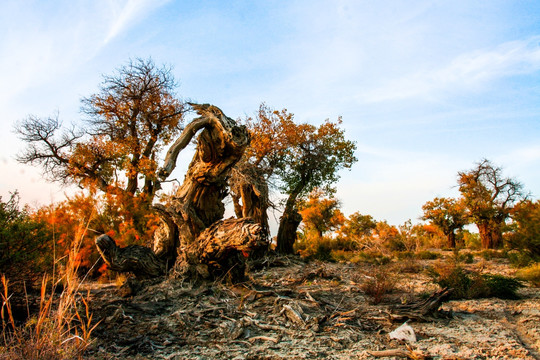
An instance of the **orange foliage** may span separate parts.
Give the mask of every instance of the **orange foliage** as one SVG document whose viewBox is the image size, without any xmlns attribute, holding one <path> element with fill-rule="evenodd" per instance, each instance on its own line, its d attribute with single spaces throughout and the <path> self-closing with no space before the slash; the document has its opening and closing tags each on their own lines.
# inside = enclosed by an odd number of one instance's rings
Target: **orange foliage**
<svg viewBox="0 0 540 360">
<path fill-rule="evenodd" d="M 301 215 L 305 230 L 315 230 L 319 237 L 321 237 L 327 232 L 335 229 L 342 225 L 345 221 L 345 217 L 339 208 L 340 204 L 338 200 L 332 197 L 324 199 L 322 191 L 317 189 L 311 192 L 307 200 L 302 202 L 299 206 L 299 212 Z"/>
<path fill-rule="evenodd" d="M 140 206 L 146 202 L 138 196 L 133 198 L 122 194 L 116 196 L 110 193 L 98 196 L 94 193 L 85 193 L 81 192 L 62 202 L 43 207 L 31 215 L 36 220 L 45 222 L 50 227 L 55 243 L 56 258 L 67 256 L 76 240 L 82 239 L 78 253 L 76 257 L 77 264 L 82 272 L 86 272 L 94 267 L 100 259 L 93 239 L 100 234 L 106 233 L 115 238 L 119 246 L 148 243 L 158 225 L 158 217 L 151 213 L 147 206 Z M 102 266 L 92 270 L 102 272 L 106 269 Z"/>
</svg>

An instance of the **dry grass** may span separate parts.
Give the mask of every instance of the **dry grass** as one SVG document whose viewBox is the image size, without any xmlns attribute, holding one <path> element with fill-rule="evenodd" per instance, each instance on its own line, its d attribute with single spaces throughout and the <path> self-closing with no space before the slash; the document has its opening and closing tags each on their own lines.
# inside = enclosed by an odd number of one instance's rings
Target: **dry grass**
<svg viewBox="0 0 540 360">
<path fill-rule="evenodd" d="M 535 263 L 527 267 L 521 269 L 516 273 L 516 277 L 522 280 L 528 281 L 532 283 L 534 287 L 540 287 L 540 263 Z"/>
<path fill-rule="evenodd" d="M 97 325 L 92 323 L 92 315 L 89 310 L 89 293 L 84 296 L 80 294 L 80 282 L 77 275 L 78 267 L 75 260 L 79 250 L 82 236 L 86 229 L 81 229 L 81 233 L 77 234 L 75 243 L 68 257 L 64 274 L 57 279 L 51 281 L 47 276 L 43 277 L 39 302 L 40 306 L 39 312 L 34 315 L 28 313 L 28 320 L 22 325 L 17 324 L 14 318 L 10 301 L 9 286 L 8 280 L 2 275 L 2 282 L 3 290 L 1 294 L 2 302 L 1 314 L 2 324 L 2 338 L 0 342 L 0 359 L 26 360 L 41 359 L 80 359 L 91 342 L 91 334 Z M 62 294 L 56 294 L 56 288 L 63 284 Z M 48 286 L 50 281 L 52 285 Z"/>
</svg>

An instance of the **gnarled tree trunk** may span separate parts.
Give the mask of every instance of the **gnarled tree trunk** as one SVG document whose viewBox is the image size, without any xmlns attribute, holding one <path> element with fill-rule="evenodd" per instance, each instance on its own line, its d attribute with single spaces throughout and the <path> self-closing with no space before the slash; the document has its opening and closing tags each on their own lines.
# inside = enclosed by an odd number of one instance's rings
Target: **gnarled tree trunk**
<svg viewBox="0 0 540 360">
<path fill-rule="evenodd" d="M 268 185 L 261 171 L 253 164 L 245 162 L 239 163 L 234 170 L 230 180 L 231 186 L 231 195 L 234 204 L 236 216 L 240 218 L 252 218 L 255 222 L 260 224 L 265 235 L 269 236 L 270 233 L 268 219 L 267 210 L 270 204 Z"/>
<path fill-rule="evenodd" d="M 478 222 L 477 225 L 479 232 L 481 243 L 483 249 L 494 249 L 500 247 L 502 244 L 502 236 L 501 225 L 493 220 Z"/>
<path fill-rule="evenodd" d="M 196 150 L 183 183 L 173 197 L 168 206 L 156 205 L 155 209 L 162 221 L 160 228 L 156 231 L 153 252 L 142 256 L 154 256 L 160 260 L 164 267 L 172 267 L 177 275 L 193 275 L 205 277 L 213 277 L 229 274 L 232 281 L 243 279 L 244 256 L 256 249 L 267 245 L 267 238 L 261 226 L 250 219 L 230 220 L 219 221 L 223 218 L 225 209 L 223 201 L 228 192 L 227 180 L 232 168 L 242 156 L 250 140 L 250 136 L 245 126 L 238 126 L 234 120 L 224 115 L 220 109 L 212 105 L 190 104 L 200 116 L 187 125 L 181 135 L 168 151 L 164 165 L 157 175 L 164 181 L 175 168 L 178 154 L 185 148 L 199 131 Z M 106 259 L 112 266 L 116 266 L 113 258 Z M 107 253 L 101 252 L 105 258 Z"/>
</svg>

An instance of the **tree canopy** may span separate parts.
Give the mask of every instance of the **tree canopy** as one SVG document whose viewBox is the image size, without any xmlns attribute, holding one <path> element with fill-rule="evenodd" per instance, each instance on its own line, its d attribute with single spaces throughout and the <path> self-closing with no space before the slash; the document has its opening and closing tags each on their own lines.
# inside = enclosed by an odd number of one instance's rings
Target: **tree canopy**
<svg viewBox="0 0 540 360">
<path fill-rule="evenodd" d="M 176 84 L 170 70 L 164 67 L 159 68 L 150 60 L 137 59 L 119 68 L 112 76 L 105 76 L 98 92 L 82 100 L 82 112 L 86 117 L 82 126 L 62 130 L 62 124 L 57 115 L 46 118 L 30 116 L 15 127 L 21 139 L 27 144 L 26 150 L 17 157 L 20 162 L 40 165 L 49 179 L 66 183 L 74 182 L 86 187 L 96 187 L 105 192 L 124 193 L 129 196 L 145 195 L 150 203 L 159 185 L 156 177 L 158 155 L 165 145 L 175 138 L 182 128 L 184 105 L 175 95 Z"/>
</svg>

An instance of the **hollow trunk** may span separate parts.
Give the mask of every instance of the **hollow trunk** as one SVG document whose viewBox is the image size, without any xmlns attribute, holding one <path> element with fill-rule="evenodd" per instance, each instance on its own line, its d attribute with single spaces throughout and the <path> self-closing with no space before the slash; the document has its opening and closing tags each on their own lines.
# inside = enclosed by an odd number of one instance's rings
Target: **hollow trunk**
<svg viewBox="0 0 540 360">
<path fill-rule="evenodd" d="M 233 200 L 236 216 L 239 218 L 251 218 L 256 222 L 260 224 L 265 234 L 269 237 L 269 228 L 267 211 L 270 203 L 269 198 L 269 194 L 267 182 L 261 170 L 256 164 L 252 164 L 247 161 L 243 161 L 237 165 L 233 172 L 230 180 L 231 186 L 231 196 Z"/>
</svg>

